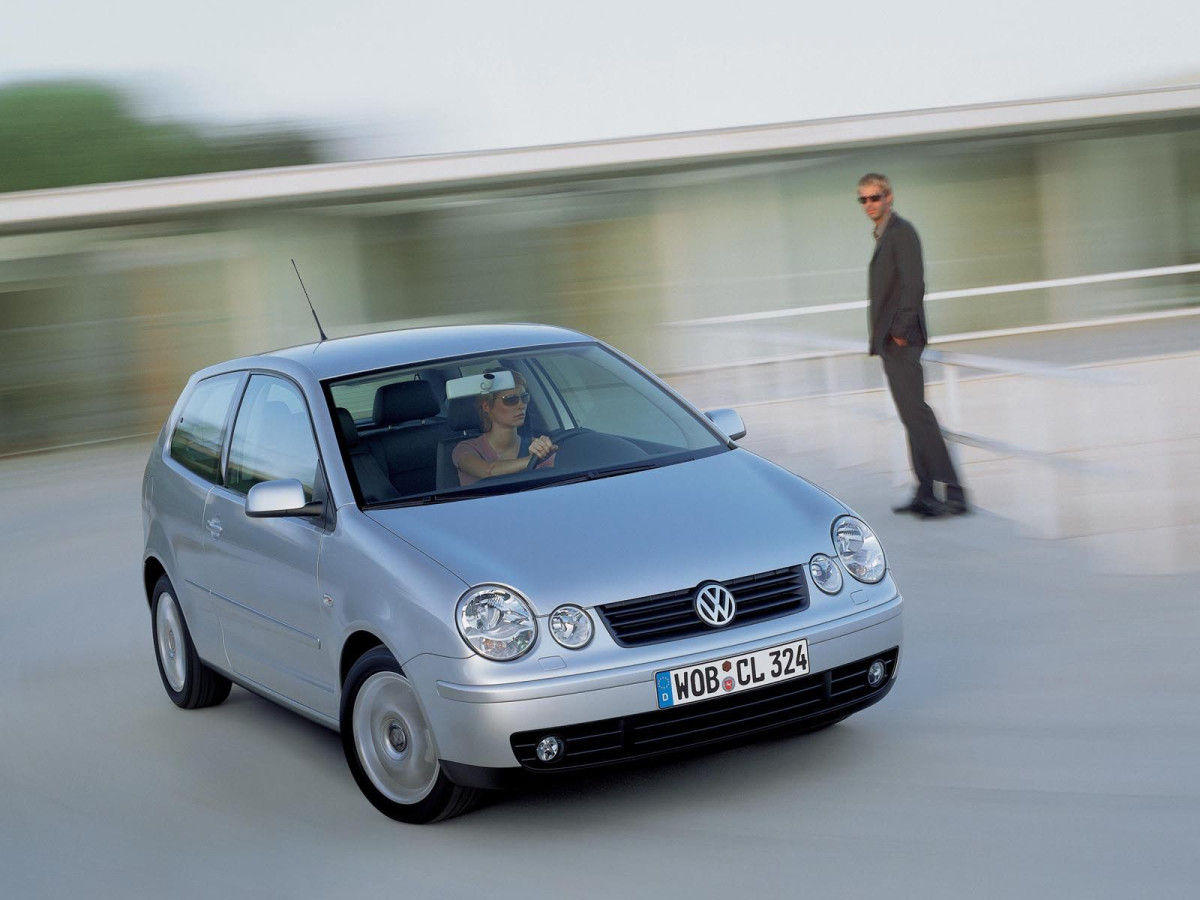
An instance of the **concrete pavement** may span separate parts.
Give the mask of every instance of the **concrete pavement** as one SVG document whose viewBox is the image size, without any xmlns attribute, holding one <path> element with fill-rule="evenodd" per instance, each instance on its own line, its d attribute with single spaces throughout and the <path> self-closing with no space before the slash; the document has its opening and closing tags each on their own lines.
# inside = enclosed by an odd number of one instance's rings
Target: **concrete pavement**
<svg viewBox="0 0 1200 900">
<path fill-rule="evenodd" d="M 155 669 L 148 614 L 138 579 L 141 533 L 138 487 L 146 444 L 105 445 L 0 461 L 5 589 L 0 598 L 0 893 L 7 897 L 291 898 L 399 894 L 424 897 L 661 896 L 722 897 L 771 894 L 864 897 L 1183 897 L 1193 895 L 1200 872 L 1194 838 L 1200 827 L 1200 669 L 1192 663 L 1200 615 L 1193 575 L 1103 575 L 1088 552 L 1068 542 L 1034 538 L 994 513 L 928 522 L 891 515 L 892 479 L 868 466 L 839 467 L 796 449 L 804 440 L 794 436 L 792 449 L 775 455 L 834 490 L 877 527 L 906 600 L 906 644 L 898 686 L 884 702 L 829 730 L 512 795 L 462 818 L 430 827 L 401 826 L 377 814 L 354 787 L 335 735 L 237 688 L 225 705 L 187 713 L 168 702 Z M 784 448 L 759 427 L 761 450 Z"/>
</svg>

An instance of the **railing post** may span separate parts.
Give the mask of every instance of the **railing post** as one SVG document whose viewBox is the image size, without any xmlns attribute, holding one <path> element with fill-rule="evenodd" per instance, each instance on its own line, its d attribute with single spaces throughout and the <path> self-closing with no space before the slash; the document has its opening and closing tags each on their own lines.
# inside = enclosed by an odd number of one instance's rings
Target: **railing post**
<svg viewBox="0 0 1200 900">
<path fill-rule="evenodd" d="M 837 378 L 834 366 L 834 359 L 832 355 L 826 355 L 823 359 L 824 391 L 825 395 L 824 402 L 828 419 L 828 432 L 832 437 L 831 454 L 839 468 L 855 464 L 857 460 L 857 440 L 852 451 L 840 455 L 837 448 L 846 448 L 849 443 L 843 431 L 840 409 L 840 401 L 837 390 Z"/>
<path fill-rule="evenodd" d="M 962 430 L 962 419 L 960 402 L 959 381 L 957 367 L 946 358 L 947 354 L 942 353 L 939 360 L 942 368 L 946 399 L 946 410 L 943 428 L 951 431 L 958 432 Z M 946 445 L 955 469 L 961 473 L 962 464 L 960 449 L 954 441 L 947 441 Z"/>
<path fill-rule="evenodd" d="M 907 436 L 906 430 L 901 423 L 899 412 L 891 392 L 886 385 L 882 392 L 886 413 L 887 427 L 891 436 L 889 443 L 891 447 L 890 467 L 892 471 L 892 484 L 898 486 L 907 483 L 910 479 L 910 465 Z"/>
<path fill-rule="evenodd" d="M 946 397 L 946 427 L 954 431 L 962 430 L 958 375 L 956 366 L 947 360 L 944 354 L 940 361 L 943 373 Z"/>
</svg>

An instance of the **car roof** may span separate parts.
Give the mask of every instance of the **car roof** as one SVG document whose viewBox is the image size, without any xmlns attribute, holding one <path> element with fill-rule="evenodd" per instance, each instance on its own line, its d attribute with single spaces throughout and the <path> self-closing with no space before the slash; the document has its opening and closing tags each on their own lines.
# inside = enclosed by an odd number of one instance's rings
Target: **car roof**
<svg viewBox="0 0 1200 900">
<path fill-rule="evenodd" d="M 595 339 L 581 333 L 560 327 L 532 324 L 441 326 L 382 332 L 328 340 L 279 350 L 227 362 L 212 368 L 226 371 L 239 368 L 292 368 L 284 360 L 308 370 L 318 381 L 363 372 L 453 357 L 550 344 L 591 342 Z"/>
</svg>

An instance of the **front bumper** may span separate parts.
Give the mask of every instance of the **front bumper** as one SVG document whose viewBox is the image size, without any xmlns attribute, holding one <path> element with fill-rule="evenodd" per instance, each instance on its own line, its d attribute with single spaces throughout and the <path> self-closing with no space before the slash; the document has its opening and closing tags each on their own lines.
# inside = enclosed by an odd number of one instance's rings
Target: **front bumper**
<svg viewBox="0 0 1200 900">
<path fill-rule="evenodd" d="M 755 690 L 665 710 L 657 709 L 654 672 L 706 659 L 669 659 L 654 664 L 501 685 L 469 685 L 448 680 L 457 661 L 422 655 L 404 665 L 416 685 L 437 687 L 421 693 L 448 776 L 466 786 L 499 786 L 512 774 L 560 772 L 624 762 L 746 736 L 781 727 L 816 727 L 867 707 L 887 694 L 897 673 L 902 636 L 901 597 L 895 599 L 860 615 L 809 628 L 774 634 L 751 645 L 734 645 L 708 659 L 804 638 L 809 642 L 810 675 Z M 539 763 L 532 749 L 547 734 L 554 734 L 566 742 L 566 755 L 550 766 Z M 865 668 L 877 657 L 888 663 L 888 676 L 881 686 L 871 690 L 865 680 Z"/>
</svg>

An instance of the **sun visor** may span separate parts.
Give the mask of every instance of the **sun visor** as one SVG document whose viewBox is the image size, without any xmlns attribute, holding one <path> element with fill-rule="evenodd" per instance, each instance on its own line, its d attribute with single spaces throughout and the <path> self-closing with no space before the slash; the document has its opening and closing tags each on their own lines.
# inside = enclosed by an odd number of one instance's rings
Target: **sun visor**
<svg viewBox="0 0 1200 900">
<path fill-rule="evenodd" d="M 512 371 L 500 370 L 448 380 L 445 385 L 447 399 L 451 400 L 463 397 L 487 394 L 516 387 Z"/>
</svg>

